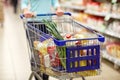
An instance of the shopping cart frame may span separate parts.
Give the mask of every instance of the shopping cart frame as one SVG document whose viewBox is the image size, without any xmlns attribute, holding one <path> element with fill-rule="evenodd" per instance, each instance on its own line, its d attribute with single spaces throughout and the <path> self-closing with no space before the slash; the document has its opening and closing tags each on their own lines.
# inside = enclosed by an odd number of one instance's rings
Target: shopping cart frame
<svg viewBox="0 0 120 80">
<path fill-rule="evenodd" d="M 82 25 L 78 23 L 79 25 L 85 28 L 90 30 L 92 32 L 98 35 L 100 37 L 96 39 L 100 40 L 98 41 L 104 42 L 104 37 L 100 34 L 92 30 L 92 29 Z M 39 80 L 42 80 L 40 76 L 36 73 L 37 70 L 34 71 L 33 70 L 29 80 L 33 79 L 32 78 L 32 76 L 36 76 Z M 56 44 L 61 46 L 65 44 L 64 43 L 71 41 L 72 40 L 63 41 L 63 44 L 59 44 L 59 40 L 58 42 L 55 38 L 54 40 Z M 38 14 L 35 16 L 52 16 L 57 14 L 52 13 L 54 14 Z M 71 16 L 71 14 L 69 13 L 65 13 L 63 14 Z M 23 19 L 24 19 L 24 15 L 19 16 Z M 84 80 L 86 79 L 82 76 L 81 76 L 83 80 Z M 69 79 L 72 80 L 72 78 Z M 72 41 L 74 41 L 73 39 Z M 76 21 L 76 23 L 77 23 L 77 22 Z M 37 30 L 37 29 L 36 28 L 36 30 Z M 39 31 L 39 30 L 38 29 L 38 31 Z M 53 38 L 53 37 L 52 36 L 52 38 Z M 78 40 L 79 40 L 79 39 L 78 38 Z M 84 40 L 84 39 L 83 38 L 83 40 Z"/>
</svg>

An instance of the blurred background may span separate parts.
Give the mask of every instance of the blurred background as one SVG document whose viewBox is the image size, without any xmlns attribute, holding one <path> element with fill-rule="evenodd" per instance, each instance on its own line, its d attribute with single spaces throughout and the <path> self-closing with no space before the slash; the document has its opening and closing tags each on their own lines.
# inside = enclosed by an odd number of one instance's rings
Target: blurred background
<svg viewBox="0 0 120 80">
<path fill-rule="evenodd" d="M 70 12 L 72 13 L 72 17 L 78 21 L 79 22 L 89 27 L 98 32 L 99 32 L 105 36 L 106 40 L 103 46 L 102 45 L 103 49 L 101 52 L 102 54 L 102 62 L 101 71 L 102 69 L 101 75 L 97 76 L 87 77 L 86 80 L 120 80 L 120 1 L 118 0 L 59 0 L 61 6 L 64 11 Z M 23 22 L 19 17 L 21 13 L 20 4 L 21 0 L 0 0 L 0 80 L 28 80 L 28 79 L 30 75 L 31 71 L 29 59 L 27 44 L 25 31 L 23 26 Z M 50 77 L 50 80 L 57 80 L 57 79 Z M 77 78 L 73 80 L 81 80 L 81 78 Z"/>
</svg>

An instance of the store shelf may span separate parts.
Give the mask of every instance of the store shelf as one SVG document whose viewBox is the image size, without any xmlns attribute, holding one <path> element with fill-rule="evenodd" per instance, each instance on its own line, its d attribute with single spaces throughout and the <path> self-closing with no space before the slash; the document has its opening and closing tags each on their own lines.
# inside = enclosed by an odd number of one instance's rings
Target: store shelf
<svg viewBox="0 0 120 80">
<path fill-rule="evenodd" d="M 106 30 L 103 28 L 98 28 L 99 26 L 96 27 L 95 25 L 91 25 L 86 23 L 84 23 L 77 21 L 77 22 L 82 24 L 86 26 L 87 27 L 99 32 L 104 34 L 110 36 L 120 39 L 120 35 L 117 33 L 110 31 L 106 29 Z M 73 15 L 77 15 L 77 13 L 73 13 Z"/>
<path fill-rule="evenodd" d="M 115 13 L 111 14 L 111 17 L 115 19 L 120 19 L 120 14 L 113 14 Z"/>
<path fill-rule="evenodd" d="M 86 13 L 93 15 L 105 17 L 107 15 L 111 13 L 109 13 L 99 12 L 91 10 L 85 10 L 85 14 Z"/>
<path fill-rule="evenodd" d="M 105 58 L 114 63 L 114 66 L 120 66 L 120 59 L 117 58 L 110 55 L 105 51 L 107 50 L 103 50 L 102 52 L 103 54 L 103 58 Z M 101 30 L 100 30 L 97 28 L 93 26 L 88 25 L 84 23 L 82 23 L 78 21 L 76 21 L 86 26 L 87 27 L 100 32 L 106 34 L 113 36 L 118 38 L 118 35 L 113 34 L 110 32 L 104 32 Z M 120 39 L 120 36 L 119 37 Z"/>
<path fill-rule="evenodd" d="M 90 25 L 89 27 L 95 30 L 107 35 L 120 39 L 120 35 L 116 33 L 111 31 L 106 31 L 108 30 L 104 31 L 104 30 L 97 28 L 99 27 L 92 26 Z"/>
<path fill-rule="evenodd" d="M 99 12 L 91 10 L 85 10 L 84 12 L 89 14 L 99 16 L 104 17 L 109 16 L 110 18 L 119 19 L 120 19 L 120 14 L 116 14 L 112 13 L 112 14 L 108 12 L 109 13 L 105 12 L 107 13 L 101 12 Z"/>
<path fill-rule="evenodd" d="M 104 12 L 100 12 L 88 9 L 89 7 L 88 8 L 84 6 L 85 7 L 81 6 L 76 6 L 69 3 L 70 4 L 62 4 L 61 6 L 65 8 L 72 9 L 73 11 L 77 9 L 77 10 L 81 10 L 85 12 L 83 13 L 85 13 L 96 16 L 97 18 L 97 16 L 101 17 L 99 18 L 104 17 L 105 22 L 106 21 L 108 21 L 108 23 L 111 23 L 107 20 L 112 20 L 113 18 L 113 22 L 114 21 L 118 19 L 120 20 L 120 14 L 117 14 L 117 12 L 111 12 L 113 11 L 107 12 L 108 11 Z M 83 23 L 79 21 L 77 21 L 77 22 L 82 24 L 89 28 L 99 32 L 103 34 L 105 36 L 111 36 L 113 39 L 116 38 L 120 40 L 120 34 L 117 33 L 107 29 L 109 27 L 100 26 L 102 27 L 94 25 L 93 25 L 89 23 L 90 24 L 86 23 Z M 104 58 L 114 63 L 114 67 L 119 66 L 120 68 L 120 58 L 118 58 L 114 57 L 109 54 L 108 54 L 106 50 L 104 50 L 102 51 L 103 55 L 103 59 Z M 79 17 L 79 13 L 76 11 L 78 13 L 72 13 L 73 17 L 74 15 L 77 16 L 78 15 Z"/>
<path fill-rule="evenodd" d="M 65 4 L 61 4 L 61 7 L 72 9 L 81 10 L 85 10 L 85 7 L 83 6 L 73 6 L 72 4 L 64 3 Z"/>
<path fill-rule="evenodd" d="M 99 26 L 96 27 L 95 25 L 91 25 L 86 23 L 82 23 L 82 22 L 76 20 L 77 22 L 82 24 L 89 28 L 90 28 L 97 31 L 110 36 L 120 39 L 120 35 L 117 33 L 110 31 L 106 29 L 106 30 L 103 28 L 98 28 Z M 73 16 L 79 15 L 76 13 L 72 13 Z"/>
<path fill-rule="evenodd" d="M 120 35 L 117 33 L 110 31 L 105 31 L 105 34 L 115 37 L 120 39 Z"/>
<path fill-rule="evenodd" d="M 117 58 L 110 55 L 105 51 L 107 50 L 103 50 L 102 52 L 102 54 L 103 52 L 102 57 L 114 63 L 114 65 L 120 66 L 120 59 Z"/>
<path fill-rule="evenodd" d="M 86 6 L 82 6 L 72 5 L 71 2 L 65 2 L 67 3 L 62 3 L 61 6 L 65 8 L 76 10 L 84 10 L 84 12 L 89 14 L 97 16 L 106 17 L 117 19 L 120 19 L 120 14 L 113 13 L 109 12 L 99 12 L 92 10 L 86 9 Z"/>
</svg>

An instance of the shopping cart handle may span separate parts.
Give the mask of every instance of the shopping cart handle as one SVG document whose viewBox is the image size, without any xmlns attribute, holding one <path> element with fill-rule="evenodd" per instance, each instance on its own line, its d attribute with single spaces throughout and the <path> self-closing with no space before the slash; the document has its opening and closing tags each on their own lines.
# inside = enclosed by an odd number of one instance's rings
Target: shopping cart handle
<svg viewBox="0 0 120 80">
<path fill-rule="evenodd" d="M 35 16 L 53 16 L 58 14 L 55 13 L 49 13 L 45 14 L 38 14 Z M 71 13 L 67 12 L 64 12 L 64 15 L 68 15 L 71 16 Z"/>
<path fill-rule="evenodd" d="M 58 14 L 55 13 L 49 13 L 45 14 L 37 14 L 34 16 L 53 16 Z M 64 12 L 64 15 L 67 15 L 71 16 L 71 13 L 69 12 Z M 21 14 L 20 17 L 22 19 L 25 17 L 24 14 Z"/>
<path fill-rule="evenodd" d="M 24 14 L 21 14 L 20 17 L 22 19 L 25 17 Z"/>
</svg>

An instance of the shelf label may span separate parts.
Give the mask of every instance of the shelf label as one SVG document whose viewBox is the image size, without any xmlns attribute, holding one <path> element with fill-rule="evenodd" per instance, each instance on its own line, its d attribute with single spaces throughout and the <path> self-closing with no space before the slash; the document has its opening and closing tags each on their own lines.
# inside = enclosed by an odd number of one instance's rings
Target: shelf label
<svg viewBox="0 0 120 80">
<path fill-rule="evenodd" d="M 109 14 L 107 14 L 104 19 L 106 21 L 108 21 L 110 19 L 111 15 Z"/>
<path fill-rule="evenodd" d="M 118 1 L 116 0 L 112 0 L 112 3 L 116 3 Z"/>
</svg>

